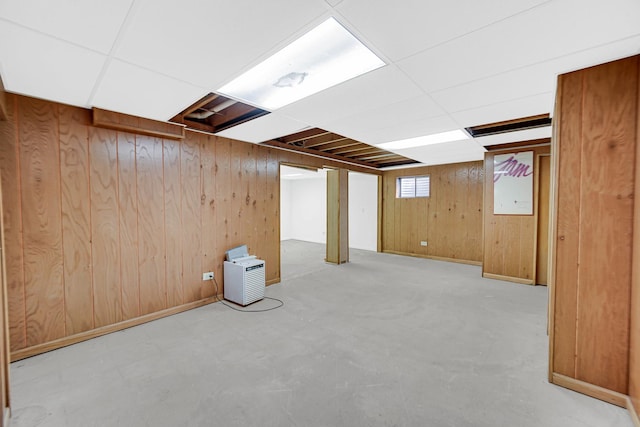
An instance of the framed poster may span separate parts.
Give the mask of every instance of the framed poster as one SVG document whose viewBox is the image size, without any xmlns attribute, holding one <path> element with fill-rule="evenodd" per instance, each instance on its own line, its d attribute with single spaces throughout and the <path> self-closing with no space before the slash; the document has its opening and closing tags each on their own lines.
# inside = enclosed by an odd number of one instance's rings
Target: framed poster
<svg viewBox="0 0 640 427">
<path fill-rule="evenodd" d="M 494 214 L 499 215 L 533 215 L 533 189 L 534 155 L 533 151 L 504 154 L 494 156 L 494 173 L 493 180 L 494 202 Z"/>
</svg>

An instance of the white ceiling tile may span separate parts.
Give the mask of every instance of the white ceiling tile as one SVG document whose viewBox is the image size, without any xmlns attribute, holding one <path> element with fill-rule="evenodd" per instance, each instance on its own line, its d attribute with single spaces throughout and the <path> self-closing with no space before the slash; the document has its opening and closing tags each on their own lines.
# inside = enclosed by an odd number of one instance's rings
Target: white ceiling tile
<svg viewBox="0 0 640 427">
<path fill-rule="evenodd" d="M 551 113 L 553 108 L 554 96 L 554 91 L 523 98 L 463 111 L 450 114 L 460 127 L 468 127 L 527 117 L 542 114 Z"/>
<path fill-rule="evenodd" d="M 294 35 L 301 35 L 301 29 L 309 30 L 311 22 L 327 13 L 327 7 L 322 0 L 307 0 L 302 7 L 299 0 L 256 1 L 246 0 L 227 0 L 221 1 L 197 0 L 186 2 L 177 2 L 173 0 L 141 0 L 136 13 L 127 29 L 117 53 L 117 57 L 133 63 L 215 91 L 230 79 L 273 52 Z"/>
<path fill-rule="evenodd" d="M 508 1 L 492 0 L 488 1 L 464 0 L 433 3 L 422 0 L 403 0 L 390 2 L 363 0 L 351 0 L 342 3 L 337 9 L 363 36 L 367 40 L 377 47 L 381 52 L 394 61 L 398 60 L 503 19 L 545 2 L 547 0 L 514 0 Z"/>
<path fill-rule="evenodd" d="M 529 11 L 433 48 L 398 63 L 425 91 L 429 93 L 539 62 L 545 61 L 640 34 L 637 18 L 640 14 L 640 3 L 636 0 L 613 0 L 606 2 L 591 0 L 557 0 L 542 5 Z"/>
<path fill-rule="evenodd" d="M 233 139 L 254 143 L 259 143 L 295 133 L 309 127 L 308 125 L 302 122 L 289 118 L 278 112 L 274 112 L 233 127 L 217 133 L 217 135 Z"/>
<path fill-rule="evenodd" d="M 401 150 L 391 150 L 401 155 L 414 159 L 426 165 L 430 165 L 443 164 L 483 160 L 485 149 L 472 140 L 465 140 L 463 141 L 458 141 L 431 145 Z"/>
<path fill-rule="evenodd" d="M 129 10 L 133 0 L 84 0 L 80 1 L 68 0 L 22 0 L 16 1 L 0 0 L 0 17 L 53 36 L 104 53 L 108 53 L 112 47 Z"/>
<path fill-rule="evenodd" d="M 459 128 L 457 123 L 449 116 L 428 117 L 416 118 L 412 120 L 404 120 L 400 122 L 388 122 L 382 125 L 376 122 L 365 114 L 362 114 L 348 119 L 332 123 L 324 129 L 370 144 L 376 144 L 426 135 L 457 129 Z"/>
<path fill-rule="evenodd" d="M 26 95 L 78 106 L 88 106 L 89 97 L 106 59 L 103 55 L 41 34 L 5 21 L 0 23 L 0 61 L 2 65 L 4 83 L 7 90 Z M 19 40 L 19 48 L 15 47 Z"/>
<path fill-rule="evenodd" d="M 634 50 L 640 49 L 640 35 L 552 60 L 521 68 L 432 93 L 431 95 L 447 112 L 452 113 L 523 98 L 544 93 L 554 92 L 558 74 L 580 69 L 600 63 L 624 57 Z M 548 109 L 540 113 L 549 113 Z M 510 107 L 505 103 L 505 108 Z"/>
<path fill-rule="evenodd" d="M 208 93 L 206 90 L 114 59 L 109 65 L 94 96 L 92 105 L 101 108 L 152 119 L 166 121 Z"/>
<path fill-rule="evenodd" d="M 354 79 L 333 87 L 280 109 L 279 111 L 290 116 L 303 121 L 316 123 L 320 126 L 325 123 L 353 116 L 359 113 L 377 109 L 409 99 L 414 98 L 422 93 L 421 89 L 394 66 L 385 66 Z M 431 108 L 439 108 L 433 104 Z"/>
<path fill-rule="evenodd" d="M 551 138 L 552 130 L 551 126 L 546 126 L 548 127 L 537 128 L 499 134 L 476 138 L 472 139 L 479 144 L 484 146 L 517 142 L 526 141 L 530 141 L 547 138 Z"/>
</svg>

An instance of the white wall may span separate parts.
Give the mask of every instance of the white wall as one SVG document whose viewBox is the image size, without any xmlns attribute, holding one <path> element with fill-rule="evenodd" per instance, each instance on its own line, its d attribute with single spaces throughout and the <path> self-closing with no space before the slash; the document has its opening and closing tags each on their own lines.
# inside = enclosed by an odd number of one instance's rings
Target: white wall
<svg viewBox="0 0 640 427">
<path fill-rule="evenodd" d="M 297 176 L 296 170 L 286 166 L 286 171 L 281 174 L 281 240 L 293 239 L 326 244 L 326 175 L 321 171 L 315 174 L 305 171 L 297 170 L 304 176 Z M 378 181 L 377 176 L 351 172 L 349 176 L 349 246 L 353 248 L 377 251 L 377 219 Z M 286 178 L 288 174 L 293 178 Z"/>
<path fill-rule="evenodd" d="M 377 250 L 378 182 L 378 179 L 376 175 L 349 172 L 349 246 L 353 248 L 375 251 Z"/>
<path fill-rule="evenodd" d="M 294 239 L 326 244 L 326 172 L 322 170 L 316 172 L 282 165 L 281 170 L 281 240 Z"/>
</svg>

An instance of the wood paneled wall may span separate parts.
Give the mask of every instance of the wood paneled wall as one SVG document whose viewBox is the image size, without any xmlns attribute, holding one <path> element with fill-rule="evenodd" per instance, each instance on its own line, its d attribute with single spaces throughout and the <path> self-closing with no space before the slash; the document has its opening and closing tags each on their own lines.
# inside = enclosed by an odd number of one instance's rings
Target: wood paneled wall
<svg viewBox="0 0 640 427">
<path fill-rule="evenodd" d="M 10 389 L 9 372 L 10 348 L 8 326 L 7 291 L 6 261 L 5 254 L 5 237 L 2 226 L 2 219 L 0 216 L 0 248 L 2 249 L 0 253 L 0 411 L 0 427 L 4 427 L 9 424 L 10 410 Z M 0 78 L 0 111 L 0 125 L 6 118 L 5 99 L 5 92 Z M 0 212 L 2 212 L 2 193 L 0 188 Z"/>
<path fill-rule="evenodd" d="M 632 413 L 637 427 L 640 427 L 640 58 L 636 56 L 637 62 L 637 86 L 636 111 L 637 119 L 635 141 L 635 165 L 634 211 L 633 228 L 633 246 L 631 296 L 630 311 L 631 315 L 630 324 L 629 377 L 628 393 L 629 395 L 629 409 Z"/>
<path fill-rule="evenodd" d="M 538 147 L 513 149 L 485 153 L 485 177 L 494 177 L 493 164 L 494 156 L 499 154 L 529 151 L 534 151 L 534 174 L 533 178 L 534 186 L 534 215 L 494 215 L 493 179 L 486 179 L 484 190 L 484 239 L 483 262 L 483 277 L 503 279 L 528 284 L 534 284 L 536 265 L 536 248 L 539 168 L 536 160 L 540 154 L 547 154 L 551 151 L 549 145 Z"/>
<path fill-rule="evenodd" d="M 387 252 L 468 262 L 479 264 L 482 259 L 482 231 L 483 169 L 482 162 L 468 162 L 463 163 L 394 170 L 384 172 L 382 182 L 382 251 Z M 430 175 L 431 191 L 429 198 L 396 198 L 396 181 L 399 176 L 420 176 Z M 427 241 L 427 246 L 420 246 L 421 241 Z"/>
<path fill-rule="evenodd" d="M 630 327 L 632 276 L 632 254 L 637 260 L 640 246 L 638 226 L 634 229 L 634 198 L 638 198 L 636 155 L 638 143 L 638 116 L 640 58 L 638 56 L 559 76 L 554 123 L 554 177 L 556 188 L 554 215 L 551 311 L 552 324 L 550 342 L 550 375 L 552 381 L 594 395 L 608 390 L 600 397 L 619 404 L 629 391 L 637 403 L 638 353 L 630 352 Z M 632 334 L 634 342 L 638 341 L 637 328 Z M 636 323 L 638 307 L 634 307 Z"/>
<path fill-rule="evenodd" d="M 5 207 L 3 213 L 6 248 L 10 337 L 13 356 L 23 357 L 135 324 L 136 318 L 149 320 L 176 312 L 175 308 L 210 302 L 214 292 L 214 282 L 202 280 L 202 272 L 214 271 L 222 295 L 224 251 L 234 246 L 247 243 L 251 253 L 266 260 L 268 284 L 280 280 L 279 162 L 319 167 L 344 167 L 344 164 L 304 155 L 188 131 L 184 140 L 164 139 L 91 126 L 91 111 L 16 95 L 7 95 L 7 122 L 0 122 L 0 165 Z"/>
</svg>

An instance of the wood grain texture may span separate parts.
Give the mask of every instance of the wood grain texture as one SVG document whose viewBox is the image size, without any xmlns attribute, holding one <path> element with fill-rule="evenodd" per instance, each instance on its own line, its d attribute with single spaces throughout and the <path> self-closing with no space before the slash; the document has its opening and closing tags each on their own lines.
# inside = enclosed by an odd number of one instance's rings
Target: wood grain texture
<svg viewBox="0 0 640 427">
<path fill-rule="evenodd" d="M 536 266 L 536 284 L 544 285 L 548 285 L 548 265 L 549 243 L 549 223 L 550 194 L 551 156 L 539 156 L 539 193 L 538 216 Z"/>
<path fill-rule="evenodd" d="M 65 333 L 62 240 L 62 229 L 60 188 L 58 124 L 57 105 L 35 99 L 19 98 L 18 114 L 20 149 L 21 202 L 22 206 L 24 268 L 26 319 L 26 344 L 30 346 L 62 337 Z"/>
<path fill-rule="evenodd" d="M 59 112 L 61 196 L 62 200 L 62 227 L 64 267 L 65 316 L 66 334 L 73 334 L 93 329 L 94 325 L 93 312 L 93 290 L 91 248 L 91 223 L 89 153 L 89 127 L 90 118 L 87 110 L 60 105 Z"/>
<path fill-rule="evenodd" d="M 637 57 L 589 69 L 584 75 L 581 168 L 580 227 L 578 327 L 576 369 L 577 379 L 622 393 L 628 392 L 628 368 L 632 230 L 637 104 Z"/>
<path fill-rule="evenodd" d="M 382 182 L 382 236 L 382 251 L 393 252 L 440 258 L 479 262 L 482 258 L 482 196 L 484 177 L 482 162 L 467 162 L 465 163 L 414 168 L 403 170 L 384 171 Z M 396 199 L 396 181 L 399 176 L 420 176 L 429 174 L 431 183 L 430 198 Z M 427 246 L 421 246 L 420 241 L 427 241 Z"/>
<path fill-rule="evenodd" d="M 215 215 L 215 229 L 213 232 L 216 239 L 219 252 L 214 261 L 215 273 L 218 278 L 218 284 L 223 288 L 223 279 L 222 264 L 224 260 L 224 252 L 232 248 L 231 244 L 230 231 L 228 225 L 233 214 L 233 208 L 231 202 L 232 198 L 231 177 L 231 144 L 229 140 L 220 137 L 216 142 L 215 173 L 215 195 L 217 202 L 217 215 Z M 224 289 L 219 289 L 220 293 Z"/>
<path fill-rule="evenodd" d="M 334 264 L 341 264 L 349 261 L 348 232 L 348 171 L 344 169 L 327 170 L 327 197 L 326 256 L 325 261 Z"/>
<path fill-rule="evenodd" d="M 183 276 L 182 253 L 182 233 L 183 227 L 181 211 L 182 207 L 180 142 L 166 139 L 163 141 L 164 181 L 164 223 L 165 245 L 165 268 L 167 300 L 166 307 L 182 305 L 184 301 Z"/>
<path fill-rule="evenodd" d="M 268 241 L 267 246 L 267 250 L 265 255 L 267 275 L 266 274 L 267 281 L 279 281 L 280 277 L 280 192 L 280 180 L 279 151 L 272 148 L 268 148 L 266 153 L 267 157 L 267 184 L 266 213 L 268 220 L 267 235 Z"/>
<path fill-rule="evenodd" d="M 94 326 L 99 327 L 122 321 L 122 291 L 120 283 L 120 260 L 118 188 L 117 167 L 117 136 L 115 131 L 96 128 L 92 128 L 90 132 L 89 154 L 90 160 L 92 251 L 94 302 Z"/>
<path fill-rule="evenodd" d="M 211 284 L 202 282 L 203 252 L 214 261 L 213 268 L 221 285 L 223 251 L 243 242 L 267 262 L 267 284 L 280 281 L 280 186 L 279 165 L 281 161 L 312 167 L 337 166 L 344 164 L 297 153 L 189 132 L 183 141 L 167 141 L 143 135 L 98 128 L 85 121 L 91 111 L 10 94 L 7 98 L 8 121 L 0 123 L 0 169 L 7 203 L 3 212 L 6 244 L 11 341 L 13 355 L 33 354 L 90 337 L 96 331 L 117 330 L 160 313 L 170 314 L 172 306 L 182 307 L 181 302 L 200 304 L 212 291 Z M 214 201 L 214 214 L 203 223 L 203 207 L 207 199 Z M 202 153 L 200 144 L 204 140 L 214 141 L 215 150 Z M 210 232 L 214 234 L 215 245 L 204 249 L 203 242 Z M 140 126 L 140 119 L 129 115 L 123 124 Z M 203 164 L 210 166 L 205 195 Z M 412 226 L 419 228 L 423 226 L 417 220 Z M 182 288 L 174 286 L 181 280 Z"/>
<path fill-rule="evenodd" d="M 138 211 L 136 153 L 136 136 L 128 133 L 118 132 L 117 136 L 118 158 L 118 181 L 119 215 L 120 270 L 119 274 L 122 291 L 122 319 L 127 320 L 140 316 L 140 289 L 138 268 L 139 264 L 138 219 Z"/>
<path fill-rule="evenodd" d="M 484 184 L 484 231 L 483 274 L 521 279 L 520 282 L 534 284 L 537 231 L 537 215 L 493 215 L 494 204 L 493 191 L 493 160 L 495 155 L 527 151 L 534 151 L 534 157 L 543 154 L 549 154 L 550 150 L 549 145 L 540 147 L 520 148 L 485 153 L 484 172 L 485 179 Z M 535 213 L 538 205 L 537 179 L 539 171 L 534 167 L 534 187 L 533 196 Z"/>
<path fill-rule="evenodd" d="M 637 110 L 636 135 L 635 134 L 636 146 L 635 186 L 634 195 L 634 222 L 632 282 L 630 335 L 629 372 L 629 398 L 630 410 L 633 414 L 633 418 L 637 426 L 640 426 L 640 105 Z M 637 96 L 638 101 L 640 104 L 640 86 L 639 84 Z M 638 68 L 637 81 L 640 82 L 640 64 Z"/>
<path fill-rule="evenodd" d="M 558 139 L 555 143 L 558 158 L 557 170 L 553 172 L 557 177 L 556 232 L 554 240 L 556 247 L 555 252 L 554 293 L 555 297 L 553 359 L 554 372 L 575 378 L 575 345 L 576 339 L 578 264 L 579 239 L 580 191 L 582 101 L 582 76 L 577 73 L 562 76 L 558 83 L 561 90 L 561 102 L 556 120 L 558 120 Z"/>
<path fill-rule="evenodd" d="M 156 138 L 140 136 L 137 139 L 137 177 L 138 199 L 139 264 L 140 286 L 140 314 L 144 315 L 167 308 L 167 292 L 165 272 L 164 209 L 163 160 L 163 140 Z"/>
<path fill-rule="evenodd" d="M 0 121 L 0 168 L 4 207 L 2 215 L 5 241 L 4 250 L 6 265 L 7 307 L 8 305 L 10 347 L 12 351 L 26 346 L 26 322 L 24 276 L 23 265 L 23 236 L 21 198 L 18 127 L 16 118 L 17 104 L 17 97 L 9 94 L 6 98 L 7 106 L 7 121 Z"/>
<path fill-rule="evenodd" d="M 222 270 L 219 268 L 221 263 L 218 259 L 218 252 L 217 248 L 219 239 L 216 219 L 218 209 L 221 205 L 216 193 L 216 164 L 217 160 L 216 151 L 218 138 L 214 136 L 202 135 L 200 151 L 202 156 L 202 193 L 204 198 L 204 202 L 202 206 L 202 234 L 204 238 L 202 242 L 202 254 L 201 258 L 202 272 L 214 271 L 214 277 L 223 278 Z M 213 296 L 214 292 L 214 284 L 209 281 L 201 281 L 201 289 L 200 293 L 201 297 Z"/>
<path fill-rule="evenodd" d="M 0 427 L 8 426 L 11 405 L 10 396 L 9 368 L 10 356 L 10 352 L 7 299 L 7 283 L 6 268 L 5 243 L 4 222 L 2 217 L 0 217 L 0 247 L 3 248 L 0 258 L 0 406 L 4 415 L 0 421 Z M 2 194 L 0 185 L 0 212 L 4 212 Z"/>
<path fill-rule="evenodd" d="M 634 236 L 634 200 L 637 190 L 636 154 L 638 138 L 639 60 L 637 56 L 564 75 L 559 78 L 560 120 L 556 144 L 559 148 L 557 199 L 556 248 L 554 262 L 554 304 L 552 356 L 554 372 L 605 389 L 624 394 L 632 389 L 630 342 L 632 320 L 632 275 Z"/>
<path fill-rule="evenodd" d="M 201 212 L 201 179 L 200 146 L 199 138 L 201 134 L 188 132 L 185 139 L 181 145 L 181 171 L 182 181 L 181 192 L 183 228 L 181 232 L 183 250 L 182 255 L 184 298 L 185 303 L 197 301 L 201 298 L 202 273 L 201 262 L 202 251 Z"/>
</svg>

